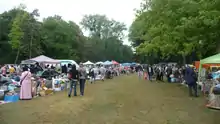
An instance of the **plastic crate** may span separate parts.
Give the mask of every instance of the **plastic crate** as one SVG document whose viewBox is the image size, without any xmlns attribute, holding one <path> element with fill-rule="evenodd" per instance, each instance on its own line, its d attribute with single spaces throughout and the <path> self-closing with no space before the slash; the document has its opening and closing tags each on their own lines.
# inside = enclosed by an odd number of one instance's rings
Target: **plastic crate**
<svg viewBox="0 0 220 124">
<path fill-rule="evenodd" d="M 15 102 L 19 101 L 19 94 L 15 94 L 17 95 L 12 95 L 8 96 L 10 95 L 5 95 L 4 100 L 6 102 Z"/>
</svg>

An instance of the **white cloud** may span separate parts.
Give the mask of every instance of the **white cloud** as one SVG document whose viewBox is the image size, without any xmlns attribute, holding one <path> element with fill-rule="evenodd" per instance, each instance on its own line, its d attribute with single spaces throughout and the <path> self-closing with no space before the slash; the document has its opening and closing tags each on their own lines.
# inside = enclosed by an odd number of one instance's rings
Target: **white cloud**
<svg viewBox="0 0 220 124">
<path fill-rule="evenodd" d="M 25 4 L 27 7 L 28 11 L 31 11 L 37 8 L 39 11 L 42 19 L 43 18 L 48 16 L 52 16 L 56 14 L 61 16 L 66 20 L 71 20 L 79 24 L 84 14 L 104 14 L 108 17 L 124 23 L 129 27 L 131 24 L 135 16 L 134 15 L 134 9 L 139 7 L 140 3 L 143 0 L 0 0 L 0 12 L 2 12 L 10 9 L 16 6 L 17 6 L 21 3 Z M 127 40 L 126 39 L 125 44 L 129 44 Z"/>
</svg>

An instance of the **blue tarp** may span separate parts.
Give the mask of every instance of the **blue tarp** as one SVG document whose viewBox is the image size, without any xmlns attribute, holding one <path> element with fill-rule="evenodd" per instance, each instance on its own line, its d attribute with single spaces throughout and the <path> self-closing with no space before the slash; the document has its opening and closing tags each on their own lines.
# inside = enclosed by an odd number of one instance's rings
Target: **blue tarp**
<svg viewBox="0 0 220 124">
<path fill-rule="evenodd" d="M 125 66 L 131 66 L 133 64 L 129 63 L 123 63 L 120 65 Z"/>
<path fill-rule="evenodd" d="M 220 77 L 220 73 L 214 73 L 216 72 L 212 73 L 212 78 L 215 79 L 219 78 Z"/>
<path fill-rule="evenodd" d="M 137 64 L 134 62 L 130 63 L 123 63 L 120 65 L 124 66 L 128 66 L 135 65 Z"/>
<path fill-rule="evenodd" d="M 136 63 L 134 62 L 130 63 L 133 65 L 136 65 Z"/>
</svg>

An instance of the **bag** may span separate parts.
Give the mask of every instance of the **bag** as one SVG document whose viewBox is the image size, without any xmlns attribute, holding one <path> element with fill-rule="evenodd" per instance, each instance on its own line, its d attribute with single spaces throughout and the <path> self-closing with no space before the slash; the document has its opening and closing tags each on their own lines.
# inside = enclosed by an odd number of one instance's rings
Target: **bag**
<svg viewBox="0 0 220 124">
<path fill-rule="evenodd" d="M 22 85 L 22 83 L 27 76 L 29 72 L 25 75 L 25 77 L 20 81 L 20 85 Z"/>
</svg>

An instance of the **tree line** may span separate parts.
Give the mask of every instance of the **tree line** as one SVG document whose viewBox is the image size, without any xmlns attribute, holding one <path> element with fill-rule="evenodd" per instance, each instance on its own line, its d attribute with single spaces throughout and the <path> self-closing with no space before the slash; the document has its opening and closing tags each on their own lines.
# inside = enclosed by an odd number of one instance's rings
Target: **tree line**
<svg viewBox="0 0 220 124">
<path fill-rule="evenodd" d="M 220 1 L 218 0 L 143 0 L 140 7 L 136 13 L 136 18 L 129 30 L 129 38 L 132 42 L 132 46 L 136 48 L 136 57 L 143 62 L 156 63 L 162 61 L 169 61 L 183 63 L 191 63 L 192 61 L 199 60 L 206 57 L 210 56 L 219 52 L 220 44 L 220 7 L 219 9 Z"/>
<path fill-rule="evenodd" d="M 22 60 L 28 59 L 39 55 L 43 54 L 52 58 L 59 59 L 70 59 L 78 61 L 78 62 L 90 60 L 91 61 L 98 61 L 115 60 L 119 62 L 131 62 L 133 58 L 133 52 L 130 46 L 123 44 L 124 34 L 123 32 L 127 30 L 125 24 L 108 18 L 104 15 L 85 15 L 80 23 L 84 30 L 89 31 L 89 36 L 84 36 L 83 32 L 79 25 L 72 21 L 67 21 L 63 20 L 61 16 L 57 15 L 51 16 L 43 19 L 43 21 L 38 21 L 37 19 L 40 15 L 40 14 L 37 8 L 31 12 L 27 12 L 25 5 L 21 5 L 8 11 L 6 11 L 0 14 L 0 63 L 18 63 Z"/>
</svg>

